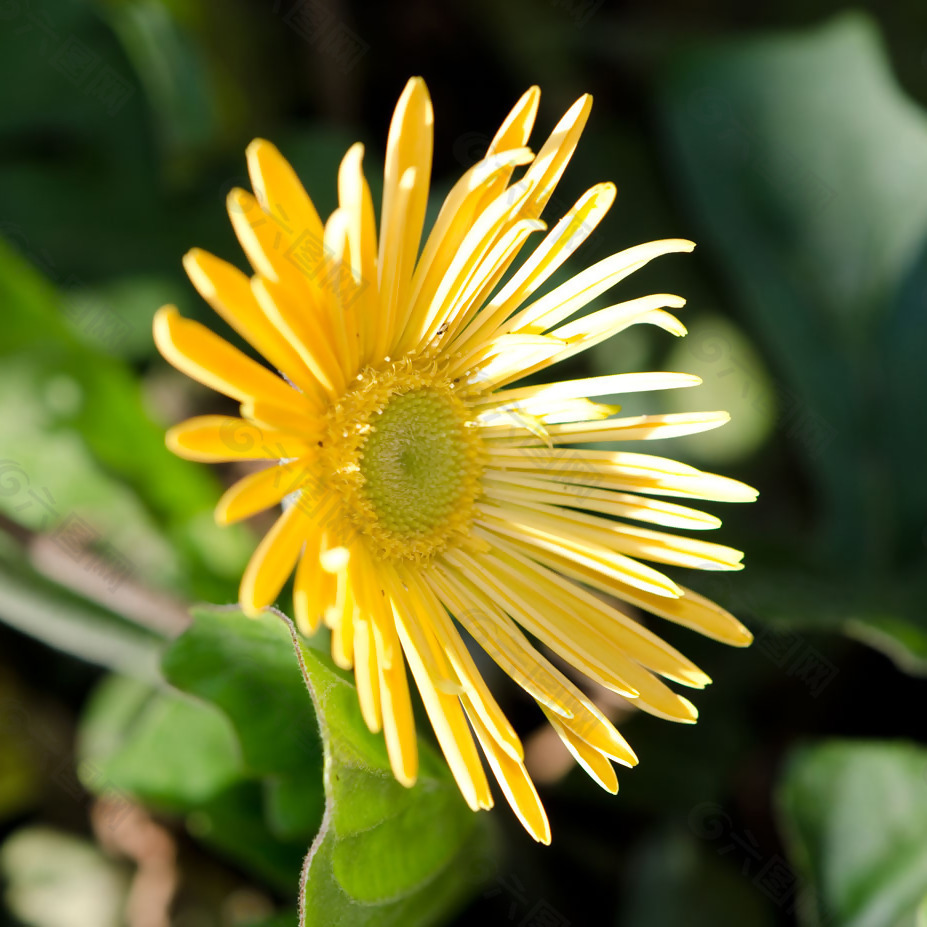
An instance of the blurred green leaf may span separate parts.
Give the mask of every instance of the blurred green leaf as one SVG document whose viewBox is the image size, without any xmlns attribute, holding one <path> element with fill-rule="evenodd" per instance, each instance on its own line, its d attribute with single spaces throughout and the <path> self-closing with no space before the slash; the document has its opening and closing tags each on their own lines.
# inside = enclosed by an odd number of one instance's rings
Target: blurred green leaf
<svg viewBox="0 0 927 927">
<path fill-rule="evenodd" d="M 885 373 L 895 363 L 892 354 L 874 357 L 902 286 L 927 239 L 927 188 L 921 179 L 927 157 L 927 117 L 903 96 L 888 68 L 885 52 L 871 20 L 851 13 L 813 30 L 710 46 L 678 57 L 659 101 L 679 185 L 724 273 L 784 380 L 775 385 L 780 402 L 780 422 L 814 476 L 825 535 L 816 548 L 844 566 L 883 562 L 891 549 L 892 509 L 875 489 L 882 468 L 894 453 L 892 436 L 876 425 L 888 399 Z M 924 392 L 924 366 L 910 372 L 906 390 Z M 918 429 L 919 460 L 927 453 L 923 429 Z M 900 500 L 908 487 L 893 487 Z"/>
<path fill-rule="evenodd" d="M 225 113 L 211 73 L 202 51 L 169 6 L 150 0 L 121 0 L 99 4 L 107 11 L 107 17 L 135 68 L 158 122 L 158 137 L 168 158 L 190 158 L 214 141 Z"/>
<path fill-rule="evenodd" d="M 166 679 L 179 689 L 219 709 L 230 722 L 238 739 L 244 776 L 254 781 L 240 783 L 197 809 L 191 825 L 194 832 L 281 887 L 294 890 L 305 847 L 318 830 L 323 811 L 322 754 L 317 722 L 294 656 L 292 642 L 281 622 L 273 617 L 252 621 L 235 608 L 194 609 L 192 626 L 167 649 L 161 664 Z M 237 830 L 245 828 L 250 836 L 239 840 Z M 260 859 L 261 848 L 268 849 L 266 861 Z"/>
<path fill-rule="evenodd" d="M 247 925 L 247 927 L 291 927 L 298 920 L 298 915 L 296 911 L 282 913 L 274 916 L 269 919 L 262 920 L 251 925 Z"/>
<path fill-rule="evenodd" d="M 305 681 L 312 695 L 324 738 L 326 813 L 321 830 L 308 854 L 303 875 L 302 926 L 357 927 L 364 925 L 430 925 L 449 915 L 477 886 L 472 874 L 490 851 L 483 822 L 466 807 L 443 760 L 420 740 L 420 764 L 417 785 L 407 790 L 393 778 L 382 737 L 370 734 L 362 718 L 353 681 L 322 652 L 308 649 L 290 625 Z"/>
<path fill-rule="evenodd" d="M 789 564 L 768 563 L 752 564 L 742 575 L 702 575 L 694 581 L 697 589 L 745 618 L 759 620 L 773 632 L 805 629 L 809 631 L 842 633 L 883 652 L 901 669 L 912 674 L 927 675 L 927 622 L 923 620 L 922 607 L 927 590 L 923 577 L 900 577 L 887 584 L 878 578 L 864 575 L 852 577 L 833 571 L 814 571 Z"/>
<path fill-rule="evenodd" d="M 114 676 L 108 678 L 97 688 L 83 714 L 80 735 L 80 755 L 92 768 L 94 778 L 99 775 L 111 785 L 130 793 L 142 801 L 163 809 L 186 811 L 200 806 L 242 778 L 240 750 L 231 726 L 223 714 L 211 706 L 170 691 L 154 690 L 132 679 Z"/>
<path fill-rule="evenodd" d="M 315 834 L 320 824 L 324 802 L 316 780 L 313 780 L 310 787 L 302 776 L 274 777 L 265 779 L 265 814 L 270 830 L 283 841 Z"/>
<path fill-rule="evenodd" d="M 217 850 L 221 855 L 261 878 L 283 895 L 293 897 L 309 835 L 304 835 L 299 839 L 283 840 L 269 830 L 265 816 L 265 799 L 263 785 L 256 781 L 243 781 L 235 784 L 187 816 L 187 828 L 193 836 Z M 314 784 L 306 782 L 307 793 L 311 796 Z"/>
<path fill-rule="evenodd" d="M 792 756 L 779 786 L 778 797 L 782 830 L 799 875 L 809 881 L 813 894 L 800 909 L 801 924 L 813 927 L 826 923 L 849 927 L 916 927 L 918 913 L 927 899 L 927 763 L 927 749 L 917 745 L 899 742 L 830 741 L 798 750 Z"/>
<path fill-rule="evenodd" d="M 165 448 L 162 426 L 152 421 L 137 379 L 126 363 L 80 341 L 64 318 L 57 292 L 27 262 L 0 241 L 0 301 L 4 306 L 5 327 L 0 345 L 3 418 L 11 446 L 8 461 L 18 466 L 17 486 L 7 475 L 0 496 L 6 514 L 35 530 L 50 530 L 57 520 L 72 513 L 84 515 L 114 549 L 132 552 L 132 568 L 138 579 L 182 593 L 222 600 L 233 596 L 238 577 L 252 543 L 246 529 L 228 531 L 213 524 L 210 513 L 221 488 L 207 469 L 179 459 Z M 41 504 L 30 503 L 30 491 L 52 497 L 52 521 Z M 211 553 L 218 546 L 225 554 L 220 575 Z"/>
<path fill-rule="evenodd" d="M 769 375 L 756 351 L 737 326 L 720 316 L 701 316 L 689 325 L 688 335 L 674 343 L 665 361 L 665 369 L 682 371 L 700 376 L 704 382 L 697 388 L 668 391 L 664 401 L 668 412 L 687 412 L 722 410 L 730 413 L 732 420 L 720 429 L 677 439 L 675 443 L 684 459 L 692 458 L 708 464 L 721 466 L 742 460 L 761 447 L 774 429 L 776 402 Z"/>
<path fill-rule="evenodd" d="M 748 570 L 736 594 L 760 620 L 842 630 L 885 651 L 903 668 L 922 672 L 927 666 L 927 624 L 923 608 L 927 491 L 920 473 L 927 451 L 927 430 L 912 425 L 927 415 L 927 323 L 923 309 L 927 286 L 927 190 L 920 178 L 927 159 L 927 116 L 900 93 L 874 24 L 861 14 L 846 14 L 814 30 L 707 46 L 680 56 L 661 91 L 660 108 L 681 190 L 780 379 L 773 379 L 778 428 L 795 447 L 813 482 L 809 498 L 795 497 L 781 507 L 788 524 L 781 539 L 782 561 L 801 559 L 802 569 L 771 563 L 764 575 Z M 777 539 L 766 534 L 757 541 L 774 547 Z"/>
<path fill-rule="evenodd" d="M 96 284 L 80 284 L 64 289 L 61 295 L 61 311 L 71 332 L 81 341 L 102 354 L 115 355 L 133 360 L 151 357 L 157 353 L 152 336 L 151 320 L 154 308 L 167 303 L 183 304 L 190 294 L 172 276 L 149 274 L 133 276 L 121 276 Z"/>
<path fill-rule="evenodd" d="M 665 927 L 676 923 L 688 927 L 767 927 L 775 922 L 763 896 L 751 880 L 719 856 L 715 848 L 698 842 L 690 835 L 680 831 L 670 831 L 652 836 L 636 849 L 629 870 L 624 876 L 623 904 L 617 922 L 618 927 Z"/>
</svg>

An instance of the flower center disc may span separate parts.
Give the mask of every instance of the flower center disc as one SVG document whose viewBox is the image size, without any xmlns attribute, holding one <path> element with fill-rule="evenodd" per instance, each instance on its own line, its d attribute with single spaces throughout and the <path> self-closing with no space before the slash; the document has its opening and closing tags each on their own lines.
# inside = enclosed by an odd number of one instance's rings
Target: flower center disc
<svg viewBox="0 0 927 927">
<path fill-rule="evenodd" d="M 425 389 L 394 396 L 375 420 L 371 432 L 362 448 L 360 468 L 365 480 L 365 490 L 383 526 L 391 532 L 404 537 L 426 534 L 439 526 L 453 513 L 466 489 L 465 478 L 471 462 L 468 458 L 468 443 L 455 404 L 439 393 Z"/>
<path fill-rule="evenodd" d="M 381 558 L 423 561 L 467 536 L 479 487 L 482 442 L 471 422 L 468 407 L 451 383 L 400 361 L 387 371 L 369 371 L 336 407 L 326 447 L 327 466 L 351 522 L 368 543 L 372 554 Z"/>
</svg>

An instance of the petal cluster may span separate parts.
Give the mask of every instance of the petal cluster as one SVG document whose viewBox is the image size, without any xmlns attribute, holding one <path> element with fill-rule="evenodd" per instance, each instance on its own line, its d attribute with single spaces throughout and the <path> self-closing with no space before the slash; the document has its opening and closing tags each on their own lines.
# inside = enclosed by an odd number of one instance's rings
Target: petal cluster
<svg viewBox="0 0 927 927">
<path fill-rule="evenodd" d="M 160 309 L 153 324 L 157 346 L 174 367 L 240 404 L 240 416 L 202 415 L 171 428 L 166 442 L 178 455 L 206 462 L 249 460 L 267 463 L 232 486 L 218 502 L 216 518 L 227 524 L 283 503 L 282 512 L 258 546 L 243 576 L 239 600 L 251 614 L 274 602 L 293 573 L 296 620 L 305 634 L 329 626 L 334 660 L 355 674 L 361 710 L 370 730 L 383 732 L 395 777 L 408 786 L 416 780 L 417 760 L 409 672 L 455 778 L 471 808 L 490 808 L 493 801 L 483 760 L 529 833 L 543 843 L 551 839 L 546 815 L 525 766 L 523 744 L 490 692 L 467 643 L 474 640 L 538 705 L 573 756 L 604 789 L 618 790 L 613 762 L 634 766 L 637 757 L 580 682 L 590 679 L 656 716 L 687 723 L 696 720 L 695 707 L 666 683 L 701 689 L 710 679 L 634 617 L 624 603 L 733 645 L 747 645 L 751 635 L 731 614 L 668 577 L 663 567 L 739 570 L 742 554 L 723 545 L 672 532 L 717 529 L 719 520 L 688 505 L 691 500 L 750 501 L 757 495 L 746 485 L 658 456 L 620 450 L 620 442 L 659 439 L 711 429 L 727 421 L 726 413 L 621 416 L 602 396 L 695 386 L 699 378 L 669 371 L 517 384 L 637 323 L 653 324 L 679 337 L 686 330 L 673 314 L 685 301 L 667 293 L 633 299 L 580 315 L 587 305 L 653 258 L 694 247 L 685 240 L 654 241 L 608 256 L 553 289 L 544 286 L 597 225 L 616 197 L 612 183 L 597 183 L 549 228 L 541 217 L 587 123 L 592 98 L 578 99 L 535 153 L 528 147 L 540 96 L 534 87 L 517 102 L 481 158 L 452 187 L 427 235 L 425 228 L 433 145 L 433 111 L 425 83 L 415 77 L 402 93 L 389 132 L 379 222 L 362 168 L 362 145 L 346 153 L 338 173 L 338 207 L 324 223 L 291 166 L 269 142 L 257 140 L 246 151 L 254 194 L 234 189 L 227 200 L 230 220 L 253 271 L 250 276 L 199 248 L 185 255 L 184 266 L 201 296 L 268 363 L 262 364 L 170 306 Z"/>
</svg>

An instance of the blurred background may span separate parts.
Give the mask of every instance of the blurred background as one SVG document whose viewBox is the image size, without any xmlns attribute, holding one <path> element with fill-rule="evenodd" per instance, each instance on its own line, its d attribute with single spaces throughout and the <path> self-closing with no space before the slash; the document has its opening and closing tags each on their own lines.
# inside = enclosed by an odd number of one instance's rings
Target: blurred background
<svg viewBox="0 0 927 927">
<path fill-rule="evenodd" d="M 543 89 L 535 146 L 583 91 L 596 97 L 586 134 L 545 217 L 554 221 L 595 181 L 617 182 L 616 207 L 568 266 L 573 271 L 634 243 L 662 237 L 692 237 L 696 253 L 663 257 L 607 295 L 682 294 L 688 338 L 632 329 L 600 346 L 570 372 L 597 374 L 652 369 L 693 371 L 705 384 L 672 397 L 647 394 L 627 412 L 728 408 L 734 421 L 720 431 L 645 448 L 748 481 L 762 492 L 752 507 L 709 507 L 726 521 L 719 540 L 747 551 L 745 572 L 684 578 L 738 614 L 758 639 L 739 652 L 643 617 L 712 675 L 697 727 L 670 726 L 614 700 L 605 704 L 642 760 L 609 797 L 559 752 L 526 701 L 493 677 L 526 746 L 555 835 L 550 849 L 534 845 L 499 801 L 479 852 L 462 851 L 425 883 L 418 915 L 371 904 L 349 924 L 704 925 L 923 927 L 927 922 L 927 616 L 927 117 L 927 6 L 907 1 L 849 9 L 831 0 L 771 4 L 525 0 L 450 4 L 335 0 L 2 0 L 0 21 L 0 923 L 22 927 L 228 927 L 294 924 L 300 862 L 320 823 L 323 801 L 316 727 L 287 643 L 244 656 L 220 637 L 173 645 L 194 602 L 230 603 L 262 523 L 217 529 L 210 510 L 237 471 L 176 460 L 163 448 L 163 428 L 192 413 L 224 411 L 220 399 L 175 373 L 153 350 L 151 315 L 166 301 L 224 331 L 183 276 L 180 257 L 195 244 L 245 266 L 224 211 L 229 189 L 248 185 L 243 150 L 254 136 L 270 137 L 293 163 L 323 215 L 335 207 L 337 163 L 351 142 L 362 139 L 376 202 L 388 121 L 408 76 L 424 75 L 436 109 L 433 212 L 458 175 L 481 156 L 503 116 L 531 83 Z M 261 715 L 308 731 L 309 750 L 277 751 L 250 707 L 234 700 L 236 681 L 261 694 Z M 386 840 L 416 846 L 416 830 L 386 830 Z"/>
</svg>

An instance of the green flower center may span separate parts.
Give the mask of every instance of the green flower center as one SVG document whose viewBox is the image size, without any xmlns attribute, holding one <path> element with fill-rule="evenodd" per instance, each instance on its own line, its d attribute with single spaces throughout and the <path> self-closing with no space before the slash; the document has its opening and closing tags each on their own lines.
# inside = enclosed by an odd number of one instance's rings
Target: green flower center
<svg viewBox="0 0 927 927">
<path fill-rule="evenodd" d="M 469 493 L 468 476 L 473 467 L 473 447 L 453 397 L 431 389 L 420 389 L 393 396 L 371 422 L 371 430 L 361 449 L 360 470 L 364 478 L 364 490 L 383 528 L 397 535 L 408 537 L 426 534 L 445 524 Z"/>
<path fill-rule="evenodd" d="M 340 499 L 342 520 L 330 520 L 325 529 L 337 537 L 349 538 L 353 529 L 376 560 L 427 562 L 447 548 L 472 544 L 471 530 L 476 500 L 480 494 L 485 452 L 468 387 L 448 378 L 431 358 L 413 359 L 403 358 L 384 368 L 366 368 L 338 402 L 331 407 L 320 445 L 320 468 L 328 488 Z"/>
</svg>

